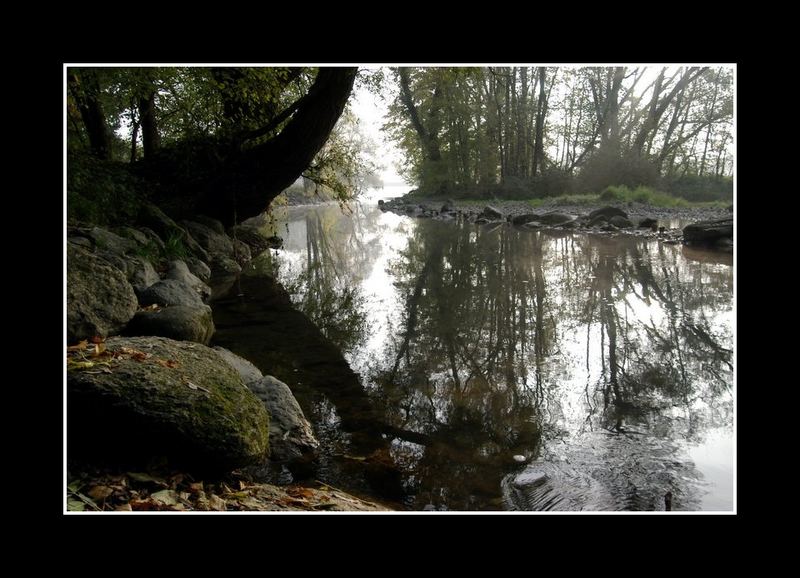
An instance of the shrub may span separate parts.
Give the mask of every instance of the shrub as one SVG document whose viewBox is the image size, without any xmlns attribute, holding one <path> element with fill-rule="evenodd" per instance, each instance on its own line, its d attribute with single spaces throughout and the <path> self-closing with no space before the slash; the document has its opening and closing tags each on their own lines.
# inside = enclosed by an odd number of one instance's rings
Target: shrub
<svg viewBox="0 0 800 578">
<path fill-rule="evenodd" d="M 733 181 L 731 177 L 720 177 L 709 175 L 687 175 L 675 178 L 663 178 L 660 187 L 661 189 L 691 201 L 726 201 L 731 202 L 733 198 Z"/>
<path fill-rule="evenodd" d="M 80 154 L 72 154 L 68 156 L 67 177 L 67 210 L 69 219 L 102 225 L 133 222 L 141 204 L 141 193 L 142 187 L 140 181 L 132 175 L 125 164 L 99 160 L 89 156 Z"/>
<path fill-rule="evenodd" d="M 652 162 L 633 153 L 621 154 L 617 153 L 612 150 L 599 150 L 586 162 L 577 179 L 578 190 L 582 192 L 601 191 L 610 186 L 617 185 L 624 185 L 631 187 L 657 185 L 659 178 L 658 170 Z"/>
</svg>

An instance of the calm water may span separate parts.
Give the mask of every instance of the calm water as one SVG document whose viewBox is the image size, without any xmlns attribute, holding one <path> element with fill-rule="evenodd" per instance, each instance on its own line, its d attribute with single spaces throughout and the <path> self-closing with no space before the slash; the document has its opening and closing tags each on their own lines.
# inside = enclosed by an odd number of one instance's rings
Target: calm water
<svg viewBox="0 0 800 578">
<path fill-rule="evenodd" d="M 735 454 L 733 368 L 733 269 L 730 256 L 644 240 L 418 220 L 379 211 L 376 205 L 365 202 L 346 215 L 336 206 L 291 208 L 278 215 L 275 226 L 285 239 L 285 249 L 260 256 L 255 269 L 215 310 L 218 332 L 215 341 L 245 356 L 292 387 L 323 444 L 323 458 L 308 471 L 277 473 L 278 481 L 311 477 L 420 510 L 662 510 L 669 491 L 673 510 L 732 510 Z M 275 292 L 258 273 L 273 272 L 307 318 L 276 302 Z"/>
</svg>

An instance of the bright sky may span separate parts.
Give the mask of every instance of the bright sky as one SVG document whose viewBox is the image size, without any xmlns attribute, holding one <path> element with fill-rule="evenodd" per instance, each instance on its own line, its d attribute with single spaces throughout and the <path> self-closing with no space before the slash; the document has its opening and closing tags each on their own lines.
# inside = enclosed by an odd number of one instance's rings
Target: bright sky
<svg viewBox="0 0 800 578">
<path fill-rule="evenodd" d="M 380 174 L 385 185 L 400 184 L 404 182 L 396 169 L 396 164 L 401 161 L 402 155 L 398 148 L 392 143 L 380 129 L 384 123 L 391 97 L 389 93 L 388 86 L 384 90 L 384 100 L 372 94 L 365 87 L 355 87 L 351 104 L 353 112 L 359 119 L 359 126 L 364 135 L 370 138 L 377 145 L 376 157 L 379 163 L 385 165 L 385 170 Z"/>
</svg>

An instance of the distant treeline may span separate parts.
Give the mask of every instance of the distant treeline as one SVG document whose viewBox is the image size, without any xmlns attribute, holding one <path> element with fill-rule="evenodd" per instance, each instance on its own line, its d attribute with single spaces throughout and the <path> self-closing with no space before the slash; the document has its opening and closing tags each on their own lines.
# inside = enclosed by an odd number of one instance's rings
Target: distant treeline
<svg viewBox="0 0 800 578">
<path fill-rule="evenodd" d="M 543 197 L 571 193 L 599 192 L 612 185 L 649 186 L 692 200 L 731 199 L 732 149 L 733 76 L 731 67 L 588 67 L 584 68 L 520 67 L 458 68 L 394 68 L 397 95 L 391 107 L 387 130 L 406 154 L 406 173 L 424 193 L 458 196 Z"/>
</svg>

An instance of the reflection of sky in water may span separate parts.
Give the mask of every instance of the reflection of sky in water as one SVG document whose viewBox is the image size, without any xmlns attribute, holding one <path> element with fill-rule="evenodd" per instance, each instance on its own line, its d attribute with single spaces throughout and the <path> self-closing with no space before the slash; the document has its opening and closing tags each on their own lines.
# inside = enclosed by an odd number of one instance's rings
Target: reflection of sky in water
<svg viewBox="0 0 800 578">
<path fill-rule="evenodd" d="M 641 394 L 651 407 L 637 414 L 626 414 L 620 422 L 627 428 L 670 437 L 680 453 L 676 458 L 693 462 L 708 492 L 702 497 L 702 509 L 731 511 L 733 491 L 732 391 L 719 391 L 719 378 L 732 380 L 731 373 L 711 374 L 702 359 L 695 359 L 684 332 L 696 330 L 701 339 L 705 333 L 729 350 L 733 347 L 732 273 L 728 265 L 682 258 L 681 247 L 637 242 L 633 250 L 608 239 L 599 241 L 542 235 L 541 262 L 546 297 L 544 312 L 549 351 L 545 356 L 517 344 L 513 355 L 527 366 L 518 388 L 540 397 L 537 411 L 544 428 L 540 455 L 569 453 L 560 443 L 551 444 L 549 440 L 579 440 L 612 424 L 603 413 L 601 389 L 609 378 L 608 356 L 609 338 L 600 321 L 601 312 L 619 320 L 616 338 L 620 366 L 631 371 L 652 361 L 656 365 L 677 359 L 681 366 L 668 368 L 692 385 L 684 396 L 655 389 Z M 330 257 L 335 261 L 335 282 L 344 287 L 358 287 L 366 314 L 366 335 L 346 356 L 371 390 L 376 364 L 386 371 L 395 359 L 385 353 L 397 349 L 406 321 L 406 293 L 398 287 L 397 263 L 403 261 L 411 243 L 422 243 L 426 237 L 412 237 L 422 221 L 378 211 L 376 206 L 368 203 L 356 208 L 353 217 L 343 217 L 337 206 L 292 208 L 287 210 L 288 230 L 277 227 L 286 245 L 278 254 L 281 281 L 290 286 L 308 267 L 309 216 L 321 215 L 318 234 L 329 235 Z M 460 367 L 452 374 L 447 365 L 431 365 L 426 372 L 434 394 L 432 419 L 444 425 L 453 409 L 446 401 L 454 375 L 466 379 L 469 367 Z M 514 254 L 512 261 L 521 278 L 520 287 L 534 295 L 533 257 Z M 396 440 L 392 447 L 393 459 L 417 464 L 422 446 Z M 672 296 L 666 301 L 645 290 L 636 274 L 643 268 L 659 278 L 660 290 Z M 468 241 L 487 243 L 487 233 L 469 232 Z M 443 275 L 452 274 L 451 256 L 442 258 Z M 390 192 L 376 191 L 371 200 L 396 196 Z M 432 289 L 427 285 L 420 293 L 421 299 L 431 298 Z M 498 373 L 495 385 L 501 389 L 507 386 Z M 587 314 L 586 303 L 595 298 L 594 309 Z M 454 227 L 427 221 L 425 227 Z M 665 340 L 662 344 L 647 338 L 654 335 Z M 582 269 L 571 270 L 577 258 Z M 511 235 L 536 233 L 512 231 Z M 611 282 L 608 292 L 600 290 Z"/>
</svg>

